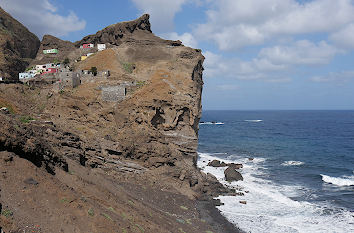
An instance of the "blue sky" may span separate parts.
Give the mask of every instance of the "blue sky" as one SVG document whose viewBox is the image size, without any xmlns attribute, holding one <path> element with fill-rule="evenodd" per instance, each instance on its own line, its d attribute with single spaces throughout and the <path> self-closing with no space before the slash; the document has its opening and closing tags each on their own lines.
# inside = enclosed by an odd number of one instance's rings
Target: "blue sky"
<svg viewBox="0 0 354 233">
<path fill-rule="evenodd" d="M 176 0 L 172 1 L 162 0 L 128 0 L 124 1 L 110 0 L 93 1 L 67 0 L 0 0 L 0 6 L 12 15 L 40 37 L 46 34 L 51 34 L 65 40 L 76 41 L 111 24 L 134 19 L 144 13 L 150 13 L 153 33 L 167 39 L 179 39 L 189 46 L 201 48 L 206 58 L 204 80 L 203 109 L 238 109 L 242 110 L 259 109 L 354 109 L 354 0 L 262 0 Z"/>
</svg>

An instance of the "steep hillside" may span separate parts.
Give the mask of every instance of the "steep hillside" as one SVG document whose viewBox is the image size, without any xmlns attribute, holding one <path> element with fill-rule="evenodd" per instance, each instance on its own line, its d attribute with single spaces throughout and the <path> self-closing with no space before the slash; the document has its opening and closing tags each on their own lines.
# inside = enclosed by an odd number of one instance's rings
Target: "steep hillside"
<svg viewBox="0 0 354 233">
<path fill-rule="evenodd" d="M 72 69 L 79 71 L 97 67 L 99 71 L 110 70 L 112 76 L 83 76 L 79 86 L 56 91 L 52 83 L 39 82 L 26 86 L 17 84 L 0 85 L 0 106 L 9 109 L 0 111 L 0 121 L 4 123 L 0 130 L 0 164 L 1 175 L 0 209 L 4 213 L 0 220 L 6 231 L 65 232 L 238 232 L 232 224 L 227 223 L 211 203 L 212 198 L 221 193 L 236 192 L 225 188 L 211 175 L 202 174 L 195 165 L 197 157 L 198 128 L 201 111 L 202 75 L 204 58 L 200 50 L 183 46 L 180 41 L 163 40 L 151 32 L 148 14 L 136 20 L 112 25 L 73 44 L 47 35 L 42 42 L 41 49 L 57 46 L 59 50 L 58 56 L 74 58 L 89 50 L 78 48 L 83 43 L 106 43 L 108 49 L 96 52 L 85 60 L 71 63 Z M 104 95 L 104 89 L 126 87 L 126 96 L 119 100 Z M 50 61 L 52 55 L 44 56 L 39 49 L 35 62 Z"/>
<path fill-rule="evenodd" d="M 40 45 L 39 39 L 25 27 L 6 12 L 0 7 L 0 76 L 9 79 L 18 79 L 18 73 L 24 71 L 33 58 L 35 57 L 37 52 Z"/>
</svg>

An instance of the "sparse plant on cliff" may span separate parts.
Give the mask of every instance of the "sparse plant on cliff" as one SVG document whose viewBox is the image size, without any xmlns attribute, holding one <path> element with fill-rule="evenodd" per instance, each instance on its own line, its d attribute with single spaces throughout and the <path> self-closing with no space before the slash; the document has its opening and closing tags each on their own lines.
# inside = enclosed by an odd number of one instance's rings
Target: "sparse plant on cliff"
<svg viewBox="0 0 354 233">
<path fill-rule="evenodd" d="M 91 70 L 91 72 L 95 77 L 97 74 L 97 67 L 91 67 L 90 72 Z"/>
<path fill-rule="evenodd" d="M 24 123 L 28 123 L 33 120 L 35 119 L 30 116 L 21 116 L 20 118 L 20 122 Z"/>
<path fill-rule="evenodd" d="M 13 212 L 11 210 L 5 209 L 1 212 L 1 216 L 2 215 L 6 217 L 9 217 L 13 215 Z"/>
<path fill-rule="evenodd" d="M 135 68 L 135 64 L 129 63 L 122 63 L 123 69 L 126 71 L 124 72 L 131 73 L 132 73 Z"/>
<path fill-rule="evenodd" d="M 91 207 L 88 211 L 88 215 L 90 216 L 94 216 L 94 211 Z"/>
<path fill-rule="evenodd" d="M 65 66 L 69 64 L 70 62 L 71 61 L 67 58 L 65 58 L 63 62 L 63 63 Z"/>
</svg>

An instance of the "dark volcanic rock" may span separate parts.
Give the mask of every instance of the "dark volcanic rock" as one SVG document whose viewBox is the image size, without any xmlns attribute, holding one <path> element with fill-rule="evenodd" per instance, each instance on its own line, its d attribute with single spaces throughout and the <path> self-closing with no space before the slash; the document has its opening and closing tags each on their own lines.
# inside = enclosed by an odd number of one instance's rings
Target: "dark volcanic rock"
<svg viewBox="0 0 354 233">
<path fill-rule="evenodd" d="M 210 162 L 209 161 L 208 166 L 217 167 L 223 167 L 227 166 L 227 164 L 223 162 L 221 162 L 218 160 L 214 160 Z"/>
<path fill-rule="evenodd" d="M 229 163 L 231 164 L 227 164 L 227 166 L 234 169 L 238 169 L 243 168 L 243 164 Z"/>
<path fill-rule="evenodd" d="M 6 12 L 0 8 L 0 77 L 2 77 L 13 80 L 18 80 L 18 73 L 24 71 L 32 59 L 36 56 L 40 43 L 39 39 L 25 27 Z"/>
<path fill-rule="evenodd" d="M 146 14 L 135 20 L 127 22 L 118 23 L 107 27 L 93 35 L 86 36 L 82 40 L 75 43 L 78 48 L 82 44 L 87 43 L 91 43 L 95 44 L 100 43 L 106 43 L 114 45 L 120 45 L 127 35 L 131 34 L 138 31 L 146 31 L 151 33 L 151 29 L 149 20 L 149 16 L 150 15 Z"/>
<path fill-rule="evenodd" d="M 234 181 L 238 181 L 241 180 L 242 182 L 243 178 L 242 175 L 233 168 L 229 167 L 224 171 L 225 177 L 225 179 L 230 182 Z"/>
</svg>

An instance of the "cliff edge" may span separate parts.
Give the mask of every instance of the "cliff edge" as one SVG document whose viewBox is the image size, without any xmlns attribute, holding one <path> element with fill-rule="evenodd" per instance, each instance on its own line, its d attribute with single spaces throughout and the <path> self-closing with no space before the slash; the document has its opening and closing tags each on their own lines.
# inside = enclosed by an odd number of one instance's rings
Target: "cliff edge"
<svg viewBox="0 0 354 233">
<path fill-rule="evenodd" d="M 44 37 L 36 56 L 30 66 L 40 63 L 68 58 L 67 70 L 61 72 L 66 75 L 73 74 L 81 76 L 80 86 L 61 86 L 53 81 L 52 76 L 35 79 L 27 85 L 13 84 L 0 84 L 0 107 L 7 108 L 0 111 L 0 119 L 4 126 L 0 128 L 0 168 L 1 172 L 0 210 L 3 214 L 0 218 L 0 225 L 7 231 L 33 230 L 40 232 L 238 232 L 214 208 L 205 204 L 221 192 L 230 192 L 211 175 L 203 174 L 196 168 L 199 121 L 201 114 L 202 75 L 204 58 L 200 50 L 186 47 L 179 41 L 162 40 L 151 32 L 148 14 L 136 20 L 112 25 L 75 43 L 66 42 L 51 36 Z M 45 55 L 41 49 L 58 49 L 58 53 Z M 85 45 L 105 44 L 105 49 L 99 50 Z"/>
</svg>

